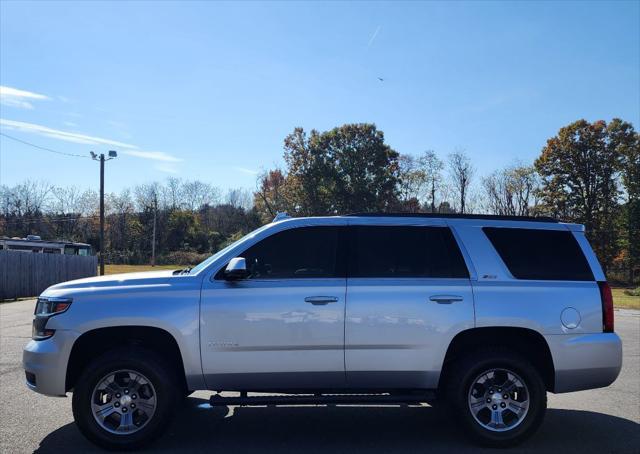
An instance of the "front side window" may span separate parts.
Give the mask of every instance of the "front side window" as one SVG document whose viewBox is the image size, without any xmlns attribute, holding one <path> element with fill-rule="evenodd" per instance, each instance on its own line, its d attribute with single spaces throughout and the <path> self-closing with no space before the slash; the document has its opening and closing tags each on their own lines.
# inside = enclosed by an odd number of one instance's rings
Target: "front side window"
<svg viewBox="0 0 640 454">
<path fill-rule="evenodd" d="M 484 227 L 483 231 L 489 239 L 511 273 L 516 279 L 535 280 L 562 280 L 593 281 L 594 277 L 590 267 L 578 243 L 572 233 L 568 231 L 532 229 Z"/>
<path fill-rule="evenodd" d="M 282 231 L 268 237 L 244 251 L 240 256 L 245 258 L 247 269 L 250 274 L 248 279 L 284 279 L 307 278 L 329 278 L 342 276 L 345 274 L 340 271 L 337 256 L 339 227 L 301 227 Z"/>
<path fill-rule="evenodd" d="M 442 227 L 394 226 L 356 226 L 354 230 L 351 242 L 350 263 L 348 269 L 349 277 L 378 278 L 468 278 L 469 274 L 459 248 L 449 228 Z"/>
</svg>

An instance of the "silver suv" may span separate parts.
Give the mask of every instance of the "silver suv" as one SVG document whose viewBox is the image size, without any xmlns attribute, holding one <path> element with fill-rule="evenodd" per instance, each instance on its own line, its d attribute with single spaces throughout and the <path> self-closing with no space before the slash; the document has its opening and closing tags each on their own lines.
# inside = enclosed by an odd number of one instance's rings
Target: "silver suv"
<svg viewBox="0 0 640 454">
<path fill-rule="evenodd" d="M 580 225 L 563 223 L 547 218 L 515 218 L 488 216 L 366 215 L 277 219 L 224 249 L 192 269 L 109 276 L 72 281 L 49 287 L 38 300 L 33 323 L 33 340 L 25 347 L 23 361 L 28 387 L 45 395 L 62 396 L 73 391 L 73 415 L 84 436 L 106 448 L 136 448 L 156 438 L 164 431 L 181 398 L 196 390 L 218 391 L 210 398 L 211 405 L 256 405 L 350 403 L 429 403 L 451 412 L 457 425 L 478 442 L 491 446 L 512 446 L 533 434 L 543 420 L 547 391 L 559 393 L 609 386 L 619 374 L 622 358 L 621 340 L 614 332 L 611 290 Z"/>
</svg>

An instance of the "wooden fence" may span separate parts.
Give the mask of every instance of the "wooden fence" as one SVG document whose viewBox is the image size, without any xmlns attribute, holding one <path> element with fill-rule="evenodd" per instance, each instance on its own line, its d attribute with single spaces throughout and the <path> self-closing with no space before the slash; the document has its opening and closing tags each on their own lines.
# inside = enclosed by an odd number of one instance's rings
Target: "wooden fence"
<svg viewBox="0 0 640 454">
<path fill-rule="evenodd" d="M 0 250 L 0 300 L 36 296 L 48 287 L 57 283 L 97 275 L 97 256 L 82 256 L 46 253 L 38 253 L 4 250 Z"/>
</svg>

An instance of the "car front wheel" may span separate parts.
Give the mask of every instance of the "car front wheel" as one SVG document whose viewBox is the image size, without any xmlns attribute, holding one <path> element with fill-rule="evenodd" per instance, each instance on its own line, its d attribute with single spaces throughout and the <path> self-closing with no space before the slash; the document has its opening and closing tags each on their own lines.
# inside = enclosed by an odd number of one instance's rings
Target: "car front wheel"
<svg viewBox="0 0 640 454">
<path fill-rule="evenodd" d="M 177 392 L 176 375 L 170 366 L 153 352 L 137 348 L 109 352 L 93 361 L 83 372 L 74 391 L 72 403 L 74 417 L 81 432 L 91 441 L 107 449 L 134 449 L 149 443 L 160 435 L 169 422 L 179 397 Z"/>
</svg>

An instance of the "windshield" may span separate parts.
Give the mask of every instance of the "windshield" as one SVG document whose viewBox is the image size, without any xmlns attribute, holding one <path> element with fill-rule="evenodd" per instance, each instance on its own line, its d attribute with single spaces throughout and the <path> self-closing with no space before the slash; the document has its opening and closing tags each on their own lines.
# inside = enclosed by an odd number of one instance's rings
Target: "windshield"
<svg viewBox="0 0 640 454">
<path fill-rule="evenodd" d="M 189 274 L 197 274 L 208 267 L 212 263 L 224 255 L 233 248 L 250 239 L 260 232 L 266 229 L 271 224 L 267 224 L 251 232 L 224 248 L 205 260 L 194 267 L 189 271 Z"/>
</svg>

